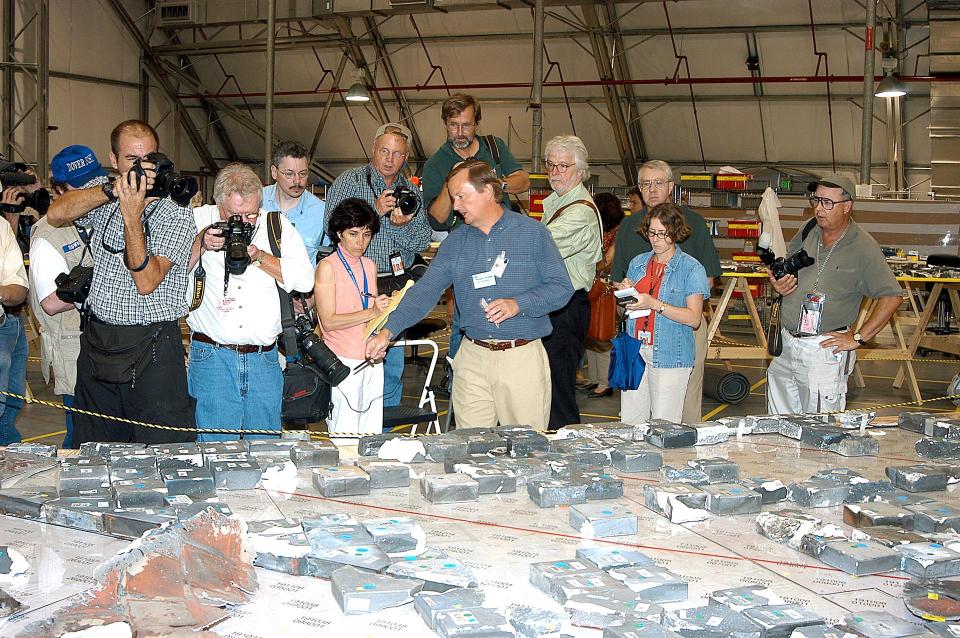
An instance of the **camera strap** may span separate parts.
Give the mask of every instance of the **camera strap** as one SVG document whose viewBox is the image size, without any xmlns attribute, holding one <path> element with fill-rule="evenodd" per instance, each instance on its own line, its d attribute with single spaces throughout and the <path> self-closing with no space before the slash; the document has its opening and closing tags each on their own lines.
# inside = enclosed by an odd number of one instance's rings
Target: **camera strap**
<svg viewBox="0 0 960 638">
<path fill-rule="evenodd" d="M 277 283 L 277 288 L 280 299 L 281 321 L 281 334 L 282 344 L 288 360 L 294 359 L 299 351 L 296 336 L 295 312 L 291 295 Z M 268 239 L 272 254 L 280 259 L 282 247 L 282 229 L 279 211 L 268 212 L 267 219 Z"/>
<path fill-rule="evenodd" d="M 781 321 L 780 311 L 783 297 L 778 295 L 771 305 L 770 316 L 770 320 L 767 332 L 768 352 L 771 356 L 779 356 L 782 352 Z M 801 247 L 816 224 L 816 218 L 814 217 L 805 224 L 801 232 Z"/>
</svg>

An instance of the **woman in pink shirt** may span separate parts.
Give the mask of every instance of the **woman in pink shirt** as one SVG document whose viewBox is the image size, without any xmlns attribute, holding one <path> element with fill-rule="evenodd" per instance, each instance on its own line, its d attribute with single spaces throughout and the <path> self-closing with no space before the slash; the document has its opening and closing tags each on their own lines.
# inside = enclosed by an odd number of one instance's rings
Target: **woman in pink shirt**
<svg viewBox="0 0 960 638">
<path fill-rule="evenodd" d="M 356 198 L 349 198 L 340 203 L 328 216 L 327 233 L 337 250 L 318 264 L 315 277 L 316 306 L 326 345 L 352 370 L 365 360 L 364 324 L 379 315 L 388 306 L 388 296 L 377 294 L 377 270 L 374 262 L 363 256 L 372 238 L 380 229 L 379 217 L 366 201 Z M 332 411 L 327 421 L 329 433 L 380 433 L 382 429 L 383 365 L 371 365 L 348 377 L 332 390 Z"/>
</svg>

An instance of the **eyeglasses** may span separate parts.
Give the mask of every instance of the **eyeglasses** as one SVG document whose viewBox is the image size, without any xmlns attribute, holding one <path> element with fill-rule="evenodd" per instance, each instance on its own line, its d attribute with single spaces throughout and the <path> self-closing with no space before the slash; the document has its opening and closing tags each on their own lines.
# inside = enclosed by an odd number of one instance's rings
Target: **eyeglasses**
<svg viewBox="0 0 960 638">
<path fill-rule="evenodd" d="M 290 170 L 282 171 L 281 170 L 280 175 L 289 180 L 294 179 L 292 178 L 297 177 L 304 180 L 308 178 L 310 172 L 306 170 L 297 172 Z"/>
<path fill-rule="evenodd" d="M 544 163 L 549 173 L 555 171 L 561 174 L 566 173 L 568 169 L 575 165 L 570 164 L 560 163 L 554 163 L 548 160 Z"/>
<path fill-rule="evenodd" d="M 669 236 L 669 231 L 658 231 L 648 230 L 647 237 L 650 239 L 658 238 L 659 239 L 667 239 Z"/>
<path fill-rule="evenodd" d="M 402 151 L 395 151 L 391 152 L 389 149 L 381 147 L 381 148 L 376 149 L 376 153 L 382 158 L 385 159 L 392 158 L 397 161 L 403 160 L 406 157 L 407 153 Z"/>
<path fill-rule="evenodd" d="M 813 208 L 822 207 L 826 211 L 832 210 L 836 204 L 852 201 L 851 199 L 844 199 L 839 201 L 835 201 L 828 198 L 820 197 L 813 195 L 809 196 L 810 203 Z"/>
<path fill-rule="evenodd" d="M 451 122 L 446 122 L 446 127 L 451 131 L 460 132 L 464 132 L 474 130 L 478 124 L 475 122 L 466 123 L 456 122 Z"/>
<path fill-rule="evenodd" d="M 666 184 L 673 180 L 666 180 L 658 178 L 654 180 L 642 180 L 639 185 L 640 189 L 648 191 L 657 190 L 664 188 Z"/>
</svg>

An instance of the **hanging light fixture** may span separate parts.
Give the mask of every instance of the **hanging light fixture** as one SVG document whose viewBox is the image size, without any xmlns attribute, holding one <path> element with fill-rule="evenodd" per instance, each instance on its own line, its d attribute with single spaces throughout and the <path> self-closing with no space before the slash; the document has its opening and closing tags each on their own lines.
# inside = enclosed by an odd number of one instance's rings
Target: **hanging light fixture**
<svg viewBox="0 0 960 638">
<path fill-rule="evenodd" d="M 896 74 L 891 72 L 886 74 L 876 88 L 875 97 L 888 98 L 901 97 L 907 94 L 905 85 Z"/>
<path fill-rule="evenodd" d="M 370 101 L 370 94 L 367 88 L 359 82 L 355 82 L 347 91 L 344 99 L 349 102 L 360 103 L 365 103 Z"/>
</svg>

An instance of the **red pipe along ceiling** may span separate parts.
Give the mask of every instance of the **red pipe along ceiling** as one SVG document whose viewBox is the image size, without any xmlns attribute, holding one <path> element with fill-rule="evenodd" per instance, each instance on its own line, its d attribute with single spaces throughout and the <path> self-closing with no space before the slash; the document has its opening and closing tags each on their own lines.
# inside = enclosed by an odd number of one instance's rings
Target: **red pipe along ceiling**
<svg viewBox="0 0 960 638">
<path fill-rule="evenodd" d="M 855 83 L 862 84 L 865 78 L 861 75 L 833 76 L 815 76 L 718 77 L 697 77 L 693 78 L 673 77 L 657 79 L 602 80 L 562 81 L 545 82 L 543 87 L 580 87 L 614 85 L 667 85 L 732 84 L 796 84 L 811 83 L 818 84 Z M 471 90 L 512 89 L 530 89 L 531 82 L 518 82 L 516 83 L 480 83 L 367 87 L 370 92 L 398 91 Z M 177 94 L 181 98 L 209 99 L 251 97 L 264 97 L 266 92 L 242 92 L 238 93 L 211 93 Z M 908 83 L 960 82 L 960 75 L 942 75 L 938 76 L 901 76 L 899 80 Z M 335 88 L 286 91 L 275 91 L 274 96 L 289 96 L 320 95 L 334 92 L 343 94 L 347 89 Z M 883 76 L 876 76 L 875 81 L 883 80 Z"/>
</svg>

